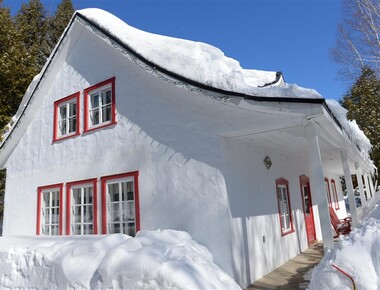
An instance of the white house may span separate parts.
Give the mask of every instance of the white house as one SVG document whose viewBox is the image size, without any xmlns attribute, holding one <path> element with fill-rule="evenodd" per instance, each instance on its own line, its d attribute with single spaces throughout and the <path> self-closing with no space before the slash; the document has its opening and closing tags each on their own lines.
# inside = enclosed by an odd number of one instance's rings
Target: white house
<svg viewBox="0 0 380 290">
<path fill-rule="evenodd" d="M 327 101 L 315 91 L 286 83 L 281 73 L 242 69 L 237 61 L 227 57 L 218 49 L 206 44 L 151 34 L 132 28 L 111 14 L 97 9 L 86 9 L 76 12 L 44 68 L 31 84 L 0 148 L 0 165 L 7 170 L 3 235 L 77 235 L 123 233 L 134 235 L 138 230 L 175 229 L 187 231 L 212 252 L 215 262 L 243 287 L 258 279 L 306 249 L 317 240 L 323 240 L 325 249 L 332 246 L 332 237 L 329 212 L 330 206 L 343 218 L 346 214 L 340 176 L 345 176 L 354 224 L 357 220 L 351 175 L 365 176 L 366 189 L 371 188 L 373 166 L 368 156 L 369 142 L 355 124 L 346 121 L 344 110 L 332 101 Z M 359 187 L 364 197 L 363 185 L 360 177 Z"/>
</svg>

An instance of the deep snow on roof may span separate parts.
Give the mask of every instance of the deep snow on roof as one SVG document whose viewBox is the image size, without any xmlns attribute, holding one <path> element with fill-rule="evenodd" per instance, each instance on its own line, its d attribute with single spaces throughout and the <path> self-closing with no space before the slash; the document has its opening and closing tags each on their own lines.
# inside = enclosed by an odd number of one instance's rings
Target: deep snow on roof
<svg viewBox="0 0 380 290">
<path fill-rule="evenodd" d="M 295 84 L 288 84 L 284 82 L 282 77 L 278 79 L 275 72 L 250 69 L 243 69 L 237 60 L 228 57 L 219 49 L 208 44 L 149 33 L 133 28 L 115 16 L 103 10 L 94 8 L 75 11 L 96 24 L 147 60 L 171 72 L 188 79 L 211 87 L 233 92 L 262 97 L 289 98 L 324 99 L 316 90 L 300 87 Z M 369 161 L 368 153 L 371 148 L 371 144 L 363 132 L 357 125 L 355 121 L 349 121 L 346 116 L 347 112 L 334 100 L 326 100 L 328 107 L 350 137 L 360 148 L 363 157 Z M 2 147 L 15 127 L 33 95 L 34 90 L 45 72 L 52 56 L 51 55 L 44 67 L 29 86 L 15 115 L 7 126 L 2 137 Z"/>
<path fill-rule="evenodd" d="M 220 49 L 205 43 L 159 35 L 139 30 L 130 26 L 120 19 L 113 15 L 103 10 L 95 8 L 90 8 L 77 11 L 81 15 L 93 22 L 136 52 L 147 60 L 169 71 L 188 79 L 211 87 L 233 92 L 256 96 L 271 97 L 302 98 L 322 98 L 322 96 L 314 90 L 300 87 L 294 84 L 288 84 L 276 78 L 276 72 L 255 70 L 251 69 L 243 69 L 237 60 L 226 56 Z M 272 85 L 264 87 L 267 83 Z"/>
</svg>

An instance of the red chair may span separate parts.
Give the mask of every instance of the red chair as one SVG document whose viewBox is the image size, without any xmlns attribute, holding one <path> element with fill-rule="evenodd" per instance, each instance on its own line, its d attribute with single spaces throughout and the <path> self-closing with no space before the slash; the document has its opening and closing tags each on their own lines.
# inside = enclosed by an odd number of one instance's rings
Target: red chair
<svg viewBox="0 0 380 290">
<path fill-rule="evenodd" d="M 345 235 L 350 233 L 351 231 L 351 221 L 352 221 L 351 217 L 347 217 L 343 219 L 339 219 L 336 214 L 333 208 L 331 207 L 329 207 L 330 217 L 331 223 L 334 229 L 336 234 L 335 234 L 334 238 L 336 238 L 340 235 Z"/>
</svg>

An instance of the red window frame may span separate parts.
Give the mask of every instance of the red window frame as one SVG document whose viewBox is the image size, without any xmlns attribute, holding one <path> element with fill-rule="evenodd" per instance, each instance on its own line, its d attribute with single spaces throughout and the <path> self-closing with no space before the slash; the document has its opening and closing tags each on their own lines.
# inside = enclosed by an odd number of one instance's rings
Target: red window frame
<svg viewBox="0 0 380 290">
<path fill-rule="evenodd" d="M 62 235 L 63 223 L 63 183 L 57 183 L 59 184 L 55 184 L 44 186 L 38 187 L 37 190 L 37 214 L 36 231 L 36 235 L 41 235 L 41 220 L 42 200 L 42 192 L 49 189 L 53 189 L 58 188 L 59 190 L 59 200 L 60 198 L 59 205 L 59 235 Z"/>
<path fill-rule="evenodd" d="M 335 209 L 338 210 L 340 209 L 338 197 L 336 188 L 336 184 L 334 179 L 331 179 L 331 182 L 333 194 L 335 201 Z"/>
<path fill-rule="evenodd" d="M 53 142 L 55 142 L 66 139 L 76 136 L 80 135 L 80 92 L 77 92 L 73 94 L 61 99 L 54 102 L 54 116 L 53 123 L 54 121 L 53 128 Z M 62 136 L 58 136 L 58 132 L 59 128 L 58 124 L 59 108 L 62 103 L 70 101 L 72 99 L 76 99 L 76 113 L 77 111 L 76 119 L 77 117 L 76 124 L 76 129 L 75 133 L 67 134 Z"/>
<path fill-rule="evenodd" d="M 84 90 L 84 133 L 95 130 L 110 126 L 116 124 L 116 106 L 115 99 L 116 101 L 115 94 L 115 77 L 111 77 L 113 78 L 108 79 L 90 87 L 89 87 Z M 90 126 L 89 121 L 89 99 L 91 91 L 92 91 L 102 88 L 100 87 L 108 86 L 106 85 L 111 85 L 112 94 L 111 97 L 111 121 L 103 124 L 104 123 L 99 123 L 98 125 Z"/>
<path fill-rule="evenodd" d="M 138 171 L 135 171 L 131 172 L 112 175 L 101 177 L 102 199 L 102 234 L 107 234 L 107 198 L 106 191 L 107 193 L 106 186 L 107 182 L 111 180 L 133 177 L 134 181 L 135 201 L 135 213 L 136 233 L 141 230 L 140 229 L 140 215 L 139 196 L 139 192 L 138 179 L 139 173 Z"/>
<path fill-rule="evenodd" d="M 283 178 L 280 178 L 276 180 L 276 194 L 278 209 L 279 216 L 280 222 L 281 236 L 284 236 L 289 234 L 295 232 L 293 221 L 293 220 L 290 197 L 289 192 L 289 181 Z M 282 185 L 286 187 L 286 191 L 288 203 L 289 218 L 290 226 L 290 230 L 288 230 L 284 231 L 281 217 L 281 210 L 279 197 L 278 193 L 278 189 L 280 185 Z"/>
<path fill-rule="evenodd" d="M 327 190 L 328 204 L 331 208 L 332 206 L 332 201 L 330 188 L 329 179 L 325 177 L 324 179 L 325 185 L 325 190 L 326 188 L 326 184 L 327 186 Z"/>
<path fill-rule="evenodd" d="M 71 188 L 74 186 L 89 184 L 91 183 L 93 186 L 93 234 L 98 234 L 98 221 L 97 223 L 98 218 L 97 209 L 98 205 L 97 200 L 97 178 L 94 178 L 90 179 L 82 180 L 66 183 L 66 235 L 71 235 Z"/>
</svg>

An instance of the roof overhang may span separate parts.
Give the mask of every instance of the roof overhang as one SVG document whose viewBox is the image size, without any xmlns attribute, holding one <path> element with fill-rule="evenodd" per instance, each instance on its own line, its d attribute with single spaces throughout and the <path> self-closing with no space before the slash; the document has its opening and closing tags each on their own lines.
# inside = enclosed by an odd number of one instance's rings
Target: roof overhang
<svg viewBox="0 0 380 290">
<path fill-rule="evenodd" d="M 37 94 L 45 80 L 51 66 L 56 61 L 57 55 L 64 43 L 67 36 L 76 23 L 84 25 L 103 38 L 115 47 L 119 47 L 127 57 L 131 57 L 137 65 L 142 64 L 146 67 L 149 67 L 151 72 L 157 75 L 164 76 L 162 79 L 167 80 L 174 84 L 191 91 L 195 91 L 210 97 L 210 96 L 220 100 L 229 100 L 233 102 L 239 103 L 238 107 L 242 108 L 247 105 L 256 107 L 256 110 L 278 110 L 279 113 L 303 113 L 291 111 L 290 107 L 294 108 L 294 104 L 303 105 L 301 104 L 311 105 L 314 111 L 317 106 L 320 115 L 324 115 L 336 129 L 340 128 L 343 132 L 342 126 L 332 113 L 324 99 L 320 98 L 303 98 L 275 97 L 267 97 L 255 95 L 248 95 L 236 92 L 224 90 L 191 80 L 168 70 L 148 60 L 138 53 L 125 43 L 105 30 L 96 23 L 88 19 L 76 11 L 42 70 L 34 88 L 23 103 L 23 106 L 19 108 L 19 116 L 8 134 L 0 145 L 0 167 L 4 167 L 8 159 L 32 120 L 35 112 L 41 102 L 37 97 L 44 98 L 42 93 Z M 311 114 L 306 112 L 306 119 L 311 116 L 316 116 L 315 111 Z M 283 78 L 282 74 L 278 74 L 278 81 Z"/>
</svg>

